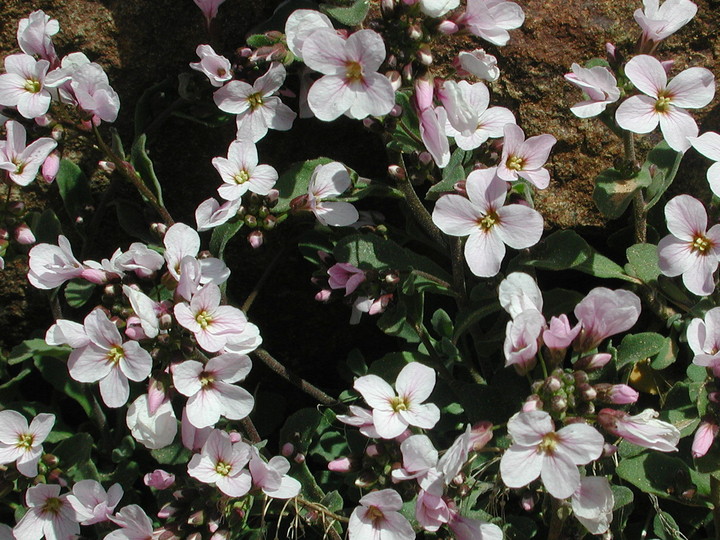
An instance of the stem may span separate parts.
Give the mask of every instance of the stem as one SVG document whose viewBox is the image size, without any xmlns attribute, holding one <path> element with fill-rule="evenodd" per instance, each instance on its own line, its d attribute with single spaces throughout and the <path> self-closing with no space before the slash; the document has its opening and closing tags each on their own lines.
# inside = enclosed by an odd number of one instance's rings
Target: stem
<svg viewBox="0 0 720 540">
<path fill-rule="evenodd" d="M 428 353 L 432 360 L 435 368 L 443 378 L 449 381 L 452 381 L 452 374 L 444 364 L 441 357 L 437 352 L 422 322 L 419 322 L 412 325 L 420 338 L 422 343 L 428 351 Z"/>
<path fill-rule="evenodd" d="M 720 478 L 714 474 L 710 474 L 710 490 L 711 488 L 710 496 L 713 507 L 712 511 L 715 528 L 715 539 L 720 540 Z"/>
<path fill-rule="evenodd" d="M 118 172 L 127 180 L 136 187 L 137 190 L 147 199 L 163 220 L 168 227 L 176 223 L 165 207 L 160 203 L 155 195 L 144 182 L 135 172 L 126 161 L 117 156 L 104 140 L 97 127 L 93 125 L 93 130 L 100 148 L 115 165 Z"/>
<path fill-rule="evenodd" d="M 303 506 L 318 511 L 331 518 L 337 521 L 344 523 L 348 523 L 349 519 L 343 516 L 339 515 L 320 505 L 304 499 L 300 497 L 296 497 L 297 502 Z"/>
<path fill-rule="evenodd" d="M 423 271 L 414 269 L 409 273 L 411 274 L 419 276 L 434 282 L 443 287 L 449 290 L 453 295 L 453 296 L 457 296 L 457 293 L 453 289 L 454 286 L 438 277 Z"/>
<path fill-rule="evenodd" d="M 248 311 L 262 288 L 284 253 L 284 248 L 281 248 L 272 260 L 266 267 L 262 275 L 253 289 L 241 307 L 242 311 L 247 314 Z"/>
<path fill-rule="evenodd" d="M 246 417 L 240 421 L 240 422 L 248 437 L 253 444 L 257 444 L 262 440 L 254 424 L 250 418 Z"/>
<path fill-rule="evenodd" d="M 647 211 L 642 189 L 638 189 L 633 198 L 633 211 L 634 221 L 635 243 L 645 243 L 647 239 Z M 633 133 L 627 130 L 623 132 L 623 148 L 626 161 L 634 168 L 635 167 L 636 157 Z"/>
<path fill-rule="evenodd" d="M 459 296 L 464 299 L 466 298 L 465 267 L 464 258 L 462 252 L 462 239 L 459 237 L 455 237 L 450 240 L 451 259 L 454 287 Z"/>
<path fill-rule="evenodd" d="M 550 540 L 560 540 L 565 519 L 560 514 L 560 508 L 561 502 L 553 497 L 551 505 L 551 519 L 547 539 Z"/>
<path fill-rule="evenodd" d="M 324 405 L 331 406 L 335 405 L 339 403 L 335 398 L 333 398 L 307 381 L 298 376 L 286 368 L 278 361 L 271 356 L 266 350 L 260 348 L 251 353 L 260 360 L 274 372 L 312 397 L 320 403 Z"/>
</svg>

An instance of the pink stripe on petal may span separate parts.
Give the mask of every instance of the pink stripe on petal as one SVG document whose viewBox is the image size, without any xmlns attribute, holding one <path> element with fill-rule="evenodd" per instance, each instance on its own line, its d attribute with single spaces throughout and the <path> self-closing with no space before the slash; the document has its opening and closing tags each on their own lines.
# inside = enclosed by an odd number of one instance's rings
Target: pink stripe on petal
<svg viewBox="0 0 720 540">
<path fill-rule="evenodd" d="M 659 121 L 661 130 L 665 139 L 670 147 L 677 151 L 682 152 L 686 151 L 690 146 L 689 137 L 696 137 L 698 133 L 698 127 L 693 117 L 687 111 L 675 107 L 671 105 L 665 113 L 659 115 Z"/>
<path fill-rule="evenodd" d="M 542 235 L 544 221 L 540 213 L 528 207 L 518 204 L 511 204 L 498 210 L 499 223 L 495 226 L 495 230 L 502 242 L 515 249 L 523 249 L 535 245 L 540 239 Z"/>
<path fill-rule="evenodd" d="M 334 120 L 347 111 L 352 105 L 355 99 L 356 92 L 350 88 L 343 77 L 332 75 L 326 75 L 314 83 L 310 89 L 307 98 L 308 104 L 313 113 L 321 120 L 326 121 Z"/>
<path fill-rule="evenodd" d="M 411 362 L 402 369 L 397 378 L 395 383 L 395 387 L 399 395 L 409 401 L 416 403 L 422 403 L 429 397 L 434 388 L 436 380 L 436 375 L 434 369 L 417 362 Z"/>
<path fill-rule="evenodd" d="M 374 409 L 381 409 L 390 410 L 390 406 L 389 401 L 397 396 L 389 384 L 377 375 L 366 375 L 355 380 L 353 388 L 361 394 L 368 405 Z"/>
<path fill-rule="evenodd" d="M 658 245 L 659 267 L 662 273 L 667 276 L 672 277 L 677 276 L 687 271 L 695 262 L 697 257 L 692 253 L 689 241 L 680 240 L 670 235 L 660 240 Z"/>
<path fill-rule="evenodd" d="M 129 385 L 127 377 L 121 372 L 119 368 L 113 368 L 99 383 L 100 392 L 104 402 L 109 408 L 117 408 L 126 404 L 129 396 Z"/>
<path fill-rule="evenodd" d="M 631 59 L 625 67 L 625 73 L 638 90 L 656 99 L 660 93 L 667 85 L 667 75 L 659 60 L 649 55 L 640 55 Z"/>
<path fill-rule="evenodd" d="M 694 294 L 700 296 L 708 296 L 715 290 L 715 281 L 713 274 L 718 266 L 718 259 L 708 256 L 698 256 L 696 262 L 685 271 L 682 276 L 685 287 Z"/>
<path fill-rule="evenodd" d="M 567 457 L 557 451 L 554 455 L 545 454 L 541 475 L 542 480 L 548 492 L 553 496 L 559 499 L 564 499 L 571 496 L 577 489 L 580 485 L 580 474 L 576 465 Z"/>
<path fill-rule="evenodd" d="M 373 411 L 373 421 L 376 431 L 382 438 L 389 439 L 396 437 L 402 434 L 408 426 L 408 424 L 397 412 L 390 410 L 382 410 L 375 408 Z"/>
<path fill-rule="evenodd" d="M 494 168 L 482 169 L 472 171 L 468 176 L 466 182 L 466 190 L 471 201 L 484 215 L 492 211 L 496 211 L 504 204 L 508 188 L 507 184 L 501 179 L 496 176 L 498 169 Z"/>
<path fill-rule="evenodd" d="M 706 68 L 698 67 L 693 67 L 683 71 L 668 83 L 667 90 L 671 97 L 671 101 L 673 105 L 684 108 L 701 108 L 709 104 L 712 100 L 715 94 L 715 82 L 713 73 Z"/>
<path fill-rule="evenodd" d="M 436 226 L 446 234 L 454 236 L 466 236 L 471 234 L 478 228 L 478 221 L 483 215 L 479 208 L 467 199 L 459 195 L 451 194 L 442 197 L 437 201 L 432 214 L 432 219 Z"/>
<path fill-rule="evenodd" d="M 538 452 L 536 447 L 522 447 L 514 445 L 503 453 L 500 465 L 500 470 L 503 482 L 510 488 L 518 488 L 526 486 L 540 476 L 543 465 L 544 455 Z"/>
</svg>

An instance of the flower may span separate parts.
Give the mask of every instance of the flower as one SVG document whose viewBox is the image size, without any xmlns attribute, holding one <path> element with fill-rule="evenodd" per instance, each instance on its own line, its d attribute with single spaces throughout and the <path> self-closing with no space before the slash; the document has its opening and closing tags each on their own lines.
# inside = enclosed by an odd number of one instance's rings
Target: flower
<svg viewBox="0 0 720 540">
<path fill-rule="evenodd" d="M 524 21 L 524 14 L 522 9 L 517 3 L 501 0 L 468 0 L 466 11 L 459 18 L 457 22 L 466 26 L 471 33 L 495 45 L 502 46 L 506 45 L 510 38 L 508 30 L 519 28 Z"/>
<path fill-rule="evenodd" d="M 350 426 L 358 427 L 360 433 L 369 438 L 379 438 L 380 436 L 375 428 L 372 412 L 364 408 L 354 405 L 350 405 L 349 408 L 350 415 L 337 415 L 336 419 Z"/>
<path fill-rule="evenodd" d="M 720 431 L 720 427 L 715 421 L 703 420 L 699 425 L 695 433 L 692 445 L 692 456 L 695 458 L 700 458 L 707 454 L 715 439 Z"/>
<path fill-rule="evenodd" d="M 163 256 L 156 251 L 148 248 L 144 243 L 136 242 L 129 246 L 128 250 L 117 257 L 115 262 L 118 268 L 125 271 L 131 271 L 141 278 L 146 278 L 150 277 L 162 267 L 164 262 Z"/>
<path fill-rule="evenodd" d="M 38 414 L 31 422 L 29 426 L 25 416 L 13 410 L 6 409 L 0 412 L 0 465 L 15 462 L 18 470 L 22 475 L 33 478 L 38 474 L 37 465 L 43 452 L 42 444 L 50 433 L 55 421 L 55 415 L 44 413 Z"/>
<path fill-rule="evenodd" d="M 695 318 L 689 324 L 687 330 L 687 339 L 689 344 L 695 355 L 693 359 L 694 364 L 710 368 L 715 372 L 720 373 L 720 307 L 715 307 L 706 312 L 704 319 Z"/>
<path fill-rule="evenodd" d="M 117 92 L 110 86 L 108 78 L 102 67 L 95 63 L 86 63 L 79 66 L 73 71 L 70 86 L 78 105 L 83 111 L 92 115 L 92 121 L 94 125 L 99 125 L 100 121 L 113 122 L 117 119 L 120 107 L 120 101 Z"/>
<path fill-rule="evenodd" d="M 495 56 L 488 54 L 482 49 L 476 49 L 472 51 L 461 51 L 458 55 L 456 62 L 452 62 L 455 65 L 459 75 L 465 75 L 470 74 L 487 81 L 492 82 L 498 79 L 500 75 L 500 71 L 497 65 L 497 60 Z"/>
<path fill-rule="evenodd" d="M 232 79 L 232 68 L 229 60 L 223 56 L 217 54 L 210 45 L 200 44 L 196 49 L 196 54 L 201 58 L 199 62 L 189 64 L 192 69 L 204 73 L 208 78 L 213 87 L 221 87 L 227 82 Z"/>
<path fill-rule="evenodd" d="M 498 296 L 500 304 L 513 319 L 517 317 L 522 313 L 529 310 L 533 310 L 541 313 L 543 306 L 543 297 L 534 279 L 529 275 L 522 272 L 512 272 L 499 284 Z"/>
<path fill-rule="evenodd" d="M 175 316 L 179 324 L 193 333 L 200 347 L 209 352 L 216 352 L 222 349 L 233 335 L 240 334 L 248 321 L 242 311 L 232 306 L 220 305 L 221 299 L 220 288 L 213 283 L 208 283 L 192 296 L 190 303 L 182 302 L 175 305 L 174 310 Z"/>
<path fill-rule="evenodd" d="M 401 443 L 400 448 L 403 458 L 402 467 L 393 469 L 391 474 L 393 482 L 398 482 L 413 479 L 418 479 L 418 483 L 427 475 L 430 470 L 436 468 L 439 456 L 437 451 L 430 440 L 426 435 L 412 435 Z"/>
<path fill-rule="evenodd" d="M 291 128 L 296 115 L 289 107 L 281 102 L 280 98 L 274 95 L 280 88 L 284 82 L 286 75 L 286 70 L 281 63 L 273 62 L 266 73 L 255 81 L 252 86 L 245 82 L 234 80 L 229 82 L 215 92 L 213 98 L 216 104 L 222 111 L 237 115 L 237 139 L 257 142 L 265 136 L 269 128 L 282 131 L 286 131 Z"/>
<path fill-rule="evenodd" d="M 205 17 L 207 25 L 209 29 L 211 23 L 213 19 L 217 16 L 219 6 L 226 0 L 194 0 L 195 4 L 200 8 L 203 13 Z"/>
<path fill-rule="evenodd" d="M 664 452 L 677 451 L 677 447 L 680 437 L 680 431 L 672 424 L 656 419 L 660 414 L 652 409 L 645 409 L 642 413 L 632 416 L 625 412 L 606 408 L 601 410 L 598 414 L 598 422 L 605 430 L 612 434 L 623 438 L 636 445 Z"/>
<path fill-rule="evenodd" d="M 251 455 L 248 467 L 252 476 L 253 485 L 260 488 L 265 494 L 273 498 L 282 499 L 289 499 L 298 495 L 301 489 L 301 485 L 299 481 L 287 475 L 290 468 L 290 464 L 286 458 L 281 456 L 276 456 L 270 459 L 267 463 L 263 461 L 255 447 L 251 447 Z"/>
<path fill-rule="evenodd" d="M 431 17 L 438 18 L 442 17 L 449 12 L 457 8 L 460 4 L 459 0 L 419 0 L 420 9 L 422 13 Z"/>
<path fill-rule="evenodd" d="M 78 523 L 80 518 L 69 502 L 67 494 L 60 496 L 61 486 L 54 484 L 38 484 L 27 489 L 25 496 L 26 503 L 29 508 L 26 513 L 13 530 L 15 539 L 32 540 L 40 540 L 44 535 L 47 540 L 62 540 L 74 538 L 81 532 Z"/>
<path fill-rule="evenodd" d="M 26 131 L 22 124 L 11 120 L 6 123 L 7 141 L 0 141 L 0 169 L 5 170 L 12 181 L 21 186 L 28 186 L 35 178 L 40 168 L 56 147 L 58 143 L 49 137 L 39 138 L 26 147 Z"/>
<path fill-rule="evenodd" d="M 658 42 L 670 36 L 691 20 L 697 12 L 697 6 L 689 0 L 665 0 L 663 4 L 659 6 L 659 0 L 643 0 L 644 9 L 639 9 L 634 12 L 634 18 L 643 31 L 641 39 L 640 49 L 651 53 Z"/>
<path fill-rule="evenodd" d="M 668 229 L 671 234 L 663 238 L 658 245 L 659 268 L 664 275 L 672 277 L 682 275 L 683 284 L 691 292 L 699 296 L 706 296 L 712 293 L 715 288 L 713 274 L 717 268 L 720 257 L 720 225 L 716 224 L 707 231 L 707 214 L 704 206 L 700 201 L 688 195 L 679 195 L 670 200 L 665 207 L 665 215 Z"/>
<path fill-rule="evenodd" d="M 463 517 L 456 512 L 453 516 L 448 525 L 453 532 L 456 540 L 503 540 L 504 537 L 501 529 L 496 525 L 471 518 Z"/>
<path fill-rule="evenodd" d="M 330 277 L 328 282 L 331 289 L 345 289 L 346 292 L 345 297 L 355 291 L 359 285 L 365 281 L 365 272 L 349 263 L 336 263 L 326 271 Z"/>
<path fill-rule="evenodd" d="M 711 131 L 703 134 L 698 137 L 689 137 L 688 140 L 693 147 L 704 156 L 716 162 L 707 170 L 707 177 L 711 190 L 716 196 L 720 197 L 720 134 Z"/>
<path fill-rule="evenodd" d="M 103 540 L 151 540 L 155 537 L 153 531 L 152 521 L 140 506 L 133 504 L 124 507 L 113 516 L 110 517 L 113 522 L 122 528 L 111 532 Z"/>
<path fill-rule="evenodd" d="M 594 349 L 607 337 L 623 332 L 631 328 L 638 320 L 641 310 L 641 303 L 639 297 L 630 291 L 620 290 L 612 290 L 602 287 L 597 287 L 590 291 L 586 297 L 575 307 L 574 313 L 578 321 L 582 324 L 582 328 L 574 344 L 575 349 L 584 352 Z"/>
<path fill-rule="evenodd" d="M 68 359 L 68 367 L 71 377 L 77 381 L 86 383 L 99 381 L 100 393 L 106 405 L 113 408 L 120 407 L 126 403 L 129 396 L 129 388 L 128 379 L 138 382 L 148 378 L 152 368 L 152 357 L 135 341 L 123 342 L 120 332 L 101 309 L 95 309 L 84 318 L 84 329 L 89 340 L 88 344 L 72 351 Z"/>
<path fill-rule="evenodd" d="M 609 529 L 613 515 L 614 497 L 608 480 L 603 477 L 586 476 L 581 478 L 580 486 L 571 496 L 571 506 L 576 517 L 592 535 L 599 535 L 604 533 Z"/>
<path fill-rule="evenodd" d="M 423 404 L 433 391 L 436 377 L 434 370 L 417 362 L 413 362 L 406 365 L 399 374 L 395 384 L 397 395 L 389 384 L 376 375 L 366 375 L 355 380 L 354 387 L 373 409 L 373 422 L 378 434 L 383 438 L 390 439 L 398 436 L 410 425 L 426 429 L 432 429 L 440 418 L 440 412 L 437 406 L 433 404 Z"/>
<path fill-rule="evenodd" d="M 325 75 L 313 84 L 308 93 L 308 104 L 313 113 L 321 120 L 330 122 L 346 112 L 354 119 L 362 119 L 370 115 L 379 116 L 389 113 L 395 103 L 394 91 L 390 82 L 385 76 L 376 72 L 386 56 L 385 45 L 380 35 L 371 30 L 360 30 L 351 35 L 345 40 L 333 31 L 325 29 L 319 29 L 309 35 L 304 41 L 302 48 L 303 61 L 309 67 Z"/>
<path fill-rule="evenodd" d="M 504 125 L 504 139 L 502 155 L 497 171 L 498 177 L 508 182 L 518 180 L 519 177 L 523 178 L 540 189 L 546 188 L 549 184 L 550 176 L 548 171 L 543 167 L 556 140 L 552 135 L 546 134 L 535 136 L 526 140 L 523 130 L 512 122 Z"/>
<path fill-rule="evenodd" d="M 620 96 L 620 90 L 617 86 L 617 81 L 609 69 L 603 66 L 596 66 L 589 68 L 582 67 L 574 62 L 571 67 L 572 71 L 564 76 L 566 80 L 582 89 L 589 99 L 575 104 L 570 109 L 578 118 L 587 118 L 596 116 L 605 110 L 608 104 L 616 102 Z"/>
<path fill-rule="evenodd" d="M 420 110 L 418 114 L 420 123 L 420 130 L 421 138 L 426 148 L 439 168 L 444 168 L 449 164 L 450 158 L 449 142 L 446 134 L 447 114 L 444 108 L 431 106 Z"/>
<path fill-rule="evenodd" d="M 402 508 L 403 502 L 399 494 L 390 488 L 369 493 L 361 498 L 359 502 L 361 506 L 357 507 L 351 514 L 348 527 L 348 532 L 350 540 L 380 539 L 385 540 L 413 540 L 416 535 L 408 520 L 398 512 Z"/>
<path fill-rule="evenodd" d="M 251 369 L 250 359 L 244 355 L 228 353 L 211 358 L 205 365 L 195 360 L 187 360 L 173 366 L 172 371 L 174 385 L 178 392 L 189 397 L 186 408 L 188 420 L 197 428 L 212 426 L 218 421 L 221 415 L 233 420 L 243 419 L 250 413 L 254 405 L 254 398 L 244 389 L 232 384 L 245 378 Z"/>
<path fill-rule="evenodd" d="M 241 198 L 248 191 L 261 195 L 267 195 L 274 185 L 278 178 L 277 172 L 272 166 L 263 164 L 258 165 L 258 157 L 256 145 L 249 141 L 233 141 L 229 146 L 227 158 L 219 157 L 212 158 L 212 164 L 219 173 L 224 183 L 218 190 L 219 196 L 228 201 L 234 201 Z"/>
<path fill-rule="evenodd" d="M 313 172 L 308 186 L 307 207 L 313 212 L 320 223 L 324 225 L 339 226 L 347 226 L 357 221 L 360 215 L 352 204 L 341 201 L 325 201 L 324 199 L 337 197 L 351 187 L 352 183 L 347 168 L 340 162 L 332 162 L 322 165 L 318 165 Z"/>
<path fill-rule="evenodd" d="M 604 447 L 604 438 L 596 429 L 586 424 L 577 423 L 568 425 L 556 432 L 551 416 L 544 411 L 517 412 L 508 422 L 508 432 L 514 443 L 502 456 L 500 466 L 503 481 L 510 488 L 524 487 L 540 476 L 548 492 L 557 499 L 564 499 L 572 495 L 580 486 L 580 474 L 576 465 L 584 465 L 599 458 Z"/>
<path fill-rule="evenodd" d="M 65 236 L 58 235 L 58 246 L 47 244 L 38 244 L 29 251 L 29 271 L 27 276 L 29 281 L 34 287 L 46 290 L 55 288 L 72 279 L 79 277 L 84 272 L 84 266 L 73 256 L 71 245 Z"/>
<path fill-rule="evenodd" d="M 193 456 L 188 465 L 188 474 L 202 482 L 216 485 L 221 492 L 231 497 L 241 497 L 248 493 L 252 485 L 252 480 L 250 472 L 244 468 L 250 458 L 251 448 L 248 444 L 241 442 L 232 443 L 228 433 L 214 429 L 203 446 L 201 453 Z"/>
<path fill-rule="evenodd" d="M 213 198 L 209 198 L 202 202 L 197 208 L 195 212 L 195 217 L 198 231 L 205 231 L 219 226 L 227 222 L 238 214 L 236 213 L 242 205 L 242 199 L 240 198 L 230 201 L 226 201 L 221 205 Z"/>
<path fill-rule="evenodd" d="M 518 374 L 524 375 L 530 372 L 536 365 L 536 356 L 538 349 L 538 340 L 546 324 L 545 318 L 539 311 L 531 309 L 523 312 L 514 319 L 508 322 L 506 328 L 506 335 L 503 348 L 506 360 L 505 367 L 512 366 Z"/>
<path fill-rule="evenodd" d="M 520 204 L 503 205 L 507 194 L 507 184 L 497 177 L 495 169 L 482 169 L 471 172 L 466 181 L 466 187 L 469 198 L 454 194 L 445 195 L 438 200 L 432 215 L 433 222 L 446 234 L 454 236 L 468 236 L 464 250 L 465 258 L 472 272 L 479 277 L 491 277 L 498 273 L 506 251 L 505 244 L 517 250 L 529 247 L 538 242 L 543 232 L 543 218 L 537 211 Z"/>
<path fill-rule="evenodd" d="M 57 20 L 52 19 L 41 10 L 33 11 L 27 18 L 21 19 L 18 26 L 17 37 L 18 43 L 22 51 L 29 55 L 37 55 L 42 59 L 47 60 L 52 63 L 58 59 L 52 41 L 52 37 L 59 32 L 59 24 Z"/>
<path fill-rule="evenodd" d="M 334 31 L 333 25 L 330 20 L 326 15 L 315 10 L 305 9 L 299 9 L 294 11 L 288 18 L 285 26 L 286 42 L 289 50 L 299 59 L 303 60 L 302 50 L 305 40 L 313 33 L 318 30 L 322 29 Z"/>
<path fill-rule="evenodd" d="M 120 484 L 114 484 L 106 491 L 98 481 L 90 479 L 78 481 L 73 487 L 72 494 L 67 494 L 67 499 L 77 514 L 77 519 L 84 525 L 90 525 L 101 522 L 108 521 L 113 512 L 123 495 L 123 490 Z"/>
<path fill-rule="evenodd" d="M 650 55 L 640 55 L 631 59 L 625 66 L 625 74 L 640 92 L 646 95 L 633 96 L 622 102 L 618 108 L 615 117 L 618 125 L 622 128 L 635 133 L 648 133 L 654 130 L 659 123 L 663 136 L 670 147 L 682 153 L 690 147 L 689 137 L 696 137 L 698 133 L 697 124 L 685 108 L 701 108 L 711 102 L 715 92 L 714 76 L 711 71 L 700 67 L 694 67 L 687 69 L 668 82 L 666 73 L 660 61 Z"/>
<path fill-rule="evenodd" d="M 148 473 L 143 477 L 143 481 L 146 486 L 159 490 L 166 489 L 174 484 L 175 480 L 175 475 L 167 472 L 161 469 L 155 469 L 152 473 Z"/>
<path fill-rule="evenodd" d="M 57 74 L 47 74 L 51 63 L 46 60 L 37 60 L 26 54 L 13 54 L 5 58 L 5 74 L 0 75 L 0 105 L 15 107 L 22 116 L 29 119 L 33 119 L 43 115 L 48 111 L 51 100 L 51 94 L 48 88 L 57 86 L 67 79 L 58 78 Z"/>
<path fill-rule="evenodd" d="M 542 336 L 544 344 L 551 350 L 563 350 L 568 347 L 581 331 L 581 323 L 576 324 L 574 327 L 571 327 L 567 315 L 562 314 L 558 317 L 551 317 L 548 327 L 543 332 Z"/>
<path fill-rule="evenodd" d="M 170 401 L 163 401 L 155 411 L 150 410 L 148 394 L 142 394 L 127 408 L 126 423 L 134 439 L 149 449 L 158 449 L 166 447 L 172 443 L 177 433 L 177 420 Z"/>
</svg>

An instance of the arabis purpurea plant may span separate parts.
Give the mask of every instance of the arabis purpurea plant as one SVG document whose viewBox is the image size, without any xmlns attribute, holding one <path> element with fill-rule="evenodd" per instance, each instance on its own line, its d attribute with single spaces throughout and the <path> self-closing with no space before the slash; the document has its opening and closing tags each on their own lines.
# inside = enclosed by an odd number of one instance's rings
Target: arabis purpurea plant
<svg viewBox="0 0 720 540">
<path fill-rule="evenodd" d="M 635 12 L 638 40 L 607 47 L 609 58 L 571 64 L 566 80 L 585 93 L 568 104 L 568 117 L 597 118 L 623 141 L 624 154 L 598 178 L 595 200 L 607 218 L 630 220 L 630 233 L 614 237 L 613 254 L 623 241 L 627 260 L 610 260 L 573 230 L 550 232 L 531 195 L 552 185 L 552 151 L 561 134 L 531 133 L 513 110 L 493 105 L 506 44 L 527 16 L 519 4 L 502 0 L 383 0 L 378 11 L 360 0 L 350 5 L 294 9 L 292 2 L 259 33 L 224 50 L 200 42 L 183 75 L 177 102 L 153 118 L 146 118 L 147 102 L 138 104 L 133 141 L 107 126 L 133 107 L 121 102 L 102 66 L 80 53 L 55 49 L 60 23 L 39 9 L 18 23 L 18 51 L 5 57 L 0 87 L 4 139 L 0 141 L 0 173 L 4 179 L 0 217 L 0 263 L 24 264 L 29 285 L 46 293 L 55 323 L 0 358 L 0 507 L 0 538 L 68 540 L 75 537 L 201 539 L 270 537 L 499 540 L 503 538 L 720 538 L 720 317 L 715 290 L 720 256 L 716 201 L 700 201 L 698 193 L 666 195 L 685 153 L 695 150 L 715 163 L 720 159 L 720 134 L 699 131 L 696 110 L 712 104 L 715 76 L 701 65 L 676 73 L 660 45 L 692 21 L 698 7 L 689 0 L 646 0 Z M 336 365 L 297 357 L 298 374 L 272 355 L 278 336 L 298 337 L 292 328 L 259 323 L 251 309 L 269 291 L 284 297 L 274 273 L 282 266 L 313 281 L 319 303 L 340 302 L 350 321 L 397 338 L 380 355 L 344 346 Z M 217 196 L 196 203 L 195 225 L 175 220 L 162 192 L 182 179 L 158 178 L 148 153 L 146 132 L 177 112 L 179 120 L 234 127 L 235 139 L 222 142 L 217 156 L 196 156 L 214 167 Z M 388 177 L 365 177 L 378 167 L 352 168 L 331 157 L 312 155 L 299 163 L 270 162 L 271 129 L 295 137 L 296 127 L 339 120 L 336 129 L 358 120 L 377 138 Z M 24 194 L 38 176 L 63 199 L 64 212 L 33 212 Z M 121 245 L 107 245 L 96 231 L 108 206 L 116 206 Z M 210 33 L 233 10 L 221 1 L 196 1 Z M 76 139 L 95 149 L 82 166 L 101 156 L 95 171 L 83 170 L 67 157 Z M 124 200 L 85 173 L 132 185 L 141 197 Z M 297 388 L 280 400 L 263 391 L 279 377 Z M 644 156 L 635 148 L 636 136 L 652 133 L 664 139 Z M 456 36 L 471 34 L 493 49 L 459 50 Z M 274 254 L 258 283 L 247 283 L 250 268 L 259 267 L 263 250 Z M 432 54 L 440 45 L 457 53 L 449 66 L 437 66 Z M 719 194 L 717 163 L 706 171 L 710 189 Z M 289 268 L 297 248 L 311 264 Z M 321 324 L 311 338 L 325 344 L 329 331 Z M 579 271 L 595 278 L 567 289 Z"/>
</svg>

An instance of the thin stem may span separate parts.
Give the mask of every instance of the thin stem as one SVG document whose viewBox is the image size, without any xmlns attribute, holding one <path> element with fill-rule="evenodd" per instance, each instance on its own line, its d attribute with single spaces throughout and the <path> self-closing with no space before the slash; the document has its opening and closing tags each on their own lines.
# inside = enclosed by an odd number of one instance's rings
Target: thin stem
<svg viewBox="0 0 720 540">
<path fill-rule="evenodd" d="M 117 156 L 104 140 L 97 127 L 93 125 L 93 130 L 100 148 L 115 165 L 117 171 L 125 178 L 136 187 L 137 190 L 146 198 L 161 217 L 167 226 L 172 226 L 175 222 L 165 207 L 160 203 L 155 195 L 130 166 L 128 162 Z"/>
<path fill-rule="evenodd" d="M 247 313 L 262 288 L 284 253 L 284 248 L 278 251 L 278 252 L 272 260 L 266 267 L 262 275 L 253 289 L 243 304 L 241 308 L 244 313 Z"/>
<path fill-rule="evenodd" d="M 423 271 L 419 270 L 413 269 L 410 273 L 429 280 L 434 282 L 443 287 L 447 289 L 456 297 L 458 293 L 453 290 L 453 285 L 445 281 L 438 277 Z"/>
<path fill-rule="evenodd" d="M 248 417 L 246 417 L 240 421 L 240 422 L 248 437 L 253 444 L 257 444 L 262 440 L 252 420 Z"/>
<path fill-rule="evenodd" d="M 337 521 L 344 523 L 348 523 L 349 519 L 348 518 L 335 513 L 326 508 L 321 505 L 312 502 L 307 500 L 300 497 L 296 497 L 297 502 L 303 506 L 317 511 Z"/>
<path fill-rule="evenodd" d="M 561 514 L 561 502 L 553 497 L 551 505 L 551 519 L 547 539 L 550 540 L 560 540 L 562 537 L 562 531 L 565 519 Z"/>
<path fill-rule="evenodd" d="M 260 348 L 251 353 L 274 372 L 312 397 L 320 403 L 324 405 L 331 406 L 338 404 L 339 402 L 307 381 L 298 376 L 286 368 L 278 361 L 271 356 L 266 350 Z"/>
<path fill-rule="evenodd" d="M 638 189 L 633 198 L 633 212 L 635 240 L 636 243 L 645 243 L 647 238 L 647 214 L 646 205 L 643 194 L 642 189 Z M 636 161 L 636 157 L 633 133 L 629 131 L 625 130 L 622 137 L 625 160 L 634 168 Z"/>
<path fill-rule="evenodd" d="M 428 353 L 433 362 L 435 368 L 445 380 L 452 381 L 452 374 L 444 364 L 440 356 L 435 349 L 434 345 L 433 345 L 429 335 L 421 321 L 412 325 L 420 338 L 422 343 L 428 351 Z"/>
<path fill-rule="evenodd" d="M 466 299 L 465 264 L 462 249 L 462 239 L 459 237 L 455 237 L 450 240 L 451 261 L 454 286 L 455 290 L 462 299 Z"/>
</svg>

